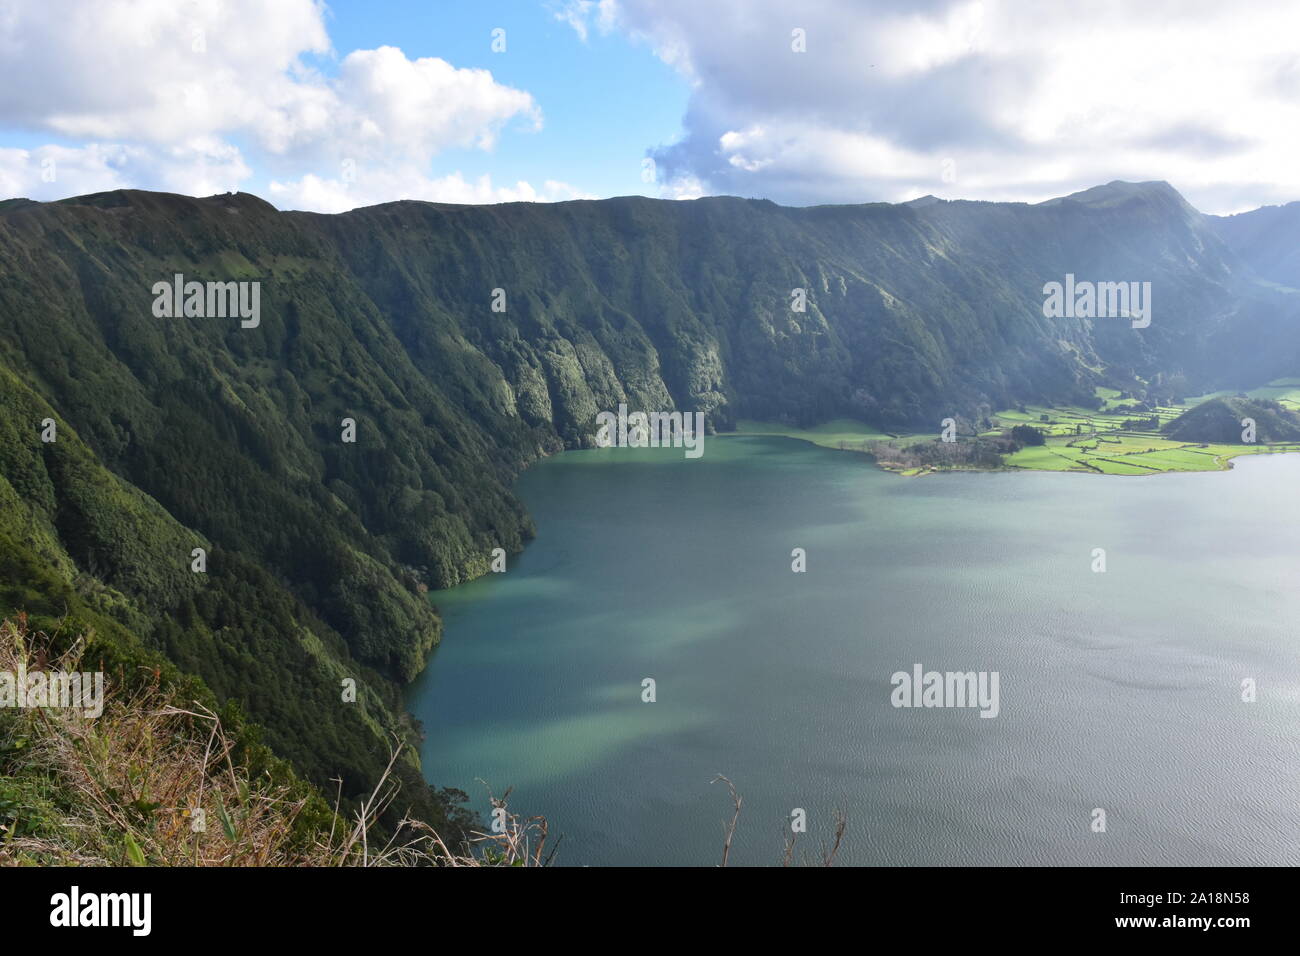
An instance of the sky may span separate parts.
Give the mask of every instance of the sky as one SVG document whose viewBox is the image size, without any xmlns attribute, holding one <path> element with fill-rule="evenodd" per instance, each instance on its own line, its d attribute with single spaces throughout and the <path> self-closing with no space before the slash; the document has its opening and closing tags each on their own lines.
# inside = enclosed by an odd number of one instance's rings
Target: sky
<svg viewBox="0 0 1300 956">
<path fill-rule="evenodd" d="M 921 196 L 1035 202 L 1113 180 L 1167 180 L 1202 211 L 1223 214 L 1300 199 L 1300 8 L 1296 0 L 1077 0 L 357 0 L 0 0 L 0 196 L 49 200 L 126 186 L 199 195 L 251 191 L 281 208 L 333 212 L 402 198 L 467 203 L 564 200 L 634 194 L 675 199 L 721 194 L 765 198 L 784 204 L 899 202 Z"/>
</svg>

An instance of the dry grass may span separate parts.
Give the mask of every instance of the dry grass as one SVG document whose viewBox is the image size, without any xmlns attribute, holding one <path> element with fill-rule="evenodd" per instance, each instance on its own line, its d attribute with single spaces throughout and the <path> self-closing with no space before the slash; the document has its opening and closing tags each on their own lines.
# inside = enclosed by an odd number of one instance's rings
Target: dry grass
<svg viewBox="0 0 1300 956">
<path fill-rule="evenodd" d="M 50 801 L 58 827 L 26 828 L 0 820 L 0 864 L 203 866 L 351 866 L 482 865 L 541 866 L 547 826 L 542 818 L 522 819 L 509 811 L 504 798 L 494 801 L 493 832 L 473 834 L 468 844 L 451 849 L 429 825 L 409 819 L 382 845 L 371 844 L 377 821 L 399 793 L 391 771 L 401 752 L 395 741 L 388 765 L 371 794 L 350 819 L 336 812 L 329 833 L 305 838 L 294 827 L 308 800 L 267 779 L 251 777 L 232 757 L 233 746 L 216 714 L 199 705 L 178 706 L 156 682 L 126 697 L 106 688 L 104 712 L 93 720 L 76 709 L 34 708 L 5 712 L 2 736 L 17 753 L 19 775 Z M 47 635 L 29 632 L 24 616 L 0 622 L 0 671 L 77 671 L 85 642 L 77 641 L 69 651 L 54 655 Z"/>
<path fill-rule="evenodd" d="M 720 867 L 728 866 L 731 848 L 743 804 L 743 799 L 730 779 L 719 773 L 710 783 L 723 782 L 727 788 L 732 802 L 733 812 L 731 818 L 723 823 L 724 841 Z M 842 810 L 836 810 L 833 817 L 833 832 L 831 844 L 822 846 L 819 859 L 813 859 L 805 856 L 802 862 L 827 867 L 832 867 L 841 847 L 847 826 L 847 816 Z M 794 863 L 794 854 L 798 833 L 794 832 L 786 839 L 781 865 L 786 868 Z"/>
</svg>

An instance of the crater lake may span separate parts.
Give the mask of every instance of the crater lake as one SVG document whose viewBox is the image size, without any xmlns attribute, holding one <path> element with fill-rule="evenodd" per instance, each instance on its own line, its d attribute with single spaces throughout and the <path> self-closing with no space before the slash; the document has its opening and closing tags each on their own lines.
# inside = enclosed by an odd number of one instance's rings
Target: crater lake
<svg viewBox="0 0 1300 956">
<path fill-rule="evenodd" d="M 807 832 L 796 838 L 795 863 L 816 859 L 833 837 L 836 809 L 848 816 L 840 864 L 1235 865 L 1300 863 L 1300 547 L 1300 455 L 1238 458 L 1234 470 L 1131 478 L 1043 472 L 951 472 L 911 480 L 882 472 L 865 457 L 782 438 L 708 437 L 701 459 L 685 459 L 678 448 L 571 451 L 540 462 L 521 475 L 516 490 L 535 518 L 539 536 L 501 572 L 432 596 L 445 618 L 444 638 L 407 697 L 427 731 L 421 758 L 430 781 L 465 789 L 480 812 L 509 787 L 512 812 L 546 816 L 557 865 L 707 865 L 719 862 L 732 802 L 718 773 L 733 781 L 743 801 L 731 854 L 732 864 L 778 865 L 797 809 L 807 812 Z M 891 704 L 891 676 L 918 666 L 941 672 L 997 672 L 998 716 L 985 720 L 976 708 L 901 708 Z M 794 548 L 806 552 L 806 571 L 792 571 Z M 654 702 L 642 700 L 646 678 L 654 681 Z M 1105 551 L 1105 572 L 1096 572 L 1095 548 Z"/>
</svg>

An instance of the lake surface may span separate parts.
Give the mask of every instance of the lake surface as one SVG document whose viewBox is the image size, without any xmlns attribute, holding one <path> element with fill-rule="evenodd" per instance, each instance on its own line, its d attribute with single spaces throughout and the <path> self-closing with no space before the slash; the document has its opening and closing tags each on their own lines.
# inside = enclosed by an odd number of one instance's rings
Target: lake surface
<svg viewBox="0 0 1300 956">
<path fill-rule="evenodd" d="M 808 814 L 795 856 L 816 855 L 841 807 L 849 818 L 840 864 L 1070 864 L 1167 865 L 1300 864 L 1300 455 L 1238 458 L 1234 471 L 1127 478 L 1055 473 L 949 473 L 910 480 L 878 471 L 866 458 L 785 439 L 710 437 L 697 461 L 674 449 L 609 449 L 566 453 L 530 468 L 516 488 L 537 522 L 538 538 L 501 573 L 434 596 L 447 621 L 444 639 L 408 698 L 428 732 L 421 754 L 431 782 L 462 787 L 485 808 L 484 779 L 497 794 L 512 786 L 511 809 L 548 817 L 559 864 L 717 864 L 732 805 L 716 773 L 732 779 L 744 800 L 730 862 L 779 864 L 794 807 Z M 990 720 L 969 708 L 895 708 L 890 675 L 919 663 L 927 670 L 998 672 L 1000 713 Z M 791 572 L 793 548 L 807 550 L 807 572 Z M 1091 832 L 1094 808 L 1106 811 L 1106 833 Z M 1257 681 L 1257 702 L 1241 701 L 1245 678 Z M 656 702 L 642 702 L 642 679 L 656 681 Z M 1105 548 L 1106 572 L 1093 573 L 1094 548 Z"/>
</svg>

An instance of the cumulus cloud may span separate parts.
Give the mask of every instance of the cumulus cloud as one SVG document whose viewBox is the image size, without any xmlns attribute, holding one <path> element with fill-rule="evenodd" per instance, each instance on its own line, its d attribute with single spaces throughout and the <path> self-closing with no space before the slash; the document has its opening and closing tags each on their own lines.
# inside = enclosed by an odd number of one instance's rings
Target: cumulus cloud
<svg viewBox="0 0 1300 956">
<path fill-rule="evenodd" d="M 515 117 L 525 117 L 535 129 L 541 127 L 541 114 L 530 94 L 496 83 L 487 69 L 458 69 L 440 58 L 407 59 L 400 49 L 386 46 L 379 49 L 353 52 L 344 59 L 337 85 L 343 114 L 337 121 L 337 131 L 331 138 L 346 138 L 361 152 L 372 155 L 395 150 L 423 159 L 450 145 L 491 149 L 502 125 Z"/>
<path fill-rule="evenodd" d="M 0 152 L 0 187 L 5 195 L 56 198 L 92 190 L 131 186 L 200 194 L 236 189 L 262 167 L 287 181 L 277 182 L 276 197 L 306 209 L 313 200 L 334 209 L 350 195 L 381 201 L 407 195 L 542 198 L 573 191 L 559 184 L 498 188 L 468 183 L 457 174 L 434 179 L 427 174 L 433 157 L 450 148 L 490 150 L 508 124 L 526 131 L 541 128 L 542 113 L 530 93 L 497 82 L 488 70 L 459 68 L 437 57 L 411 59 L 394 46 L 352 51 L 338 61 L 336 75 L 324 76 L 312 63 L 334 55 L 325 27 L 323 5 L 315 0 L 98 0 L 69 17 L 64 4 L 47 0 L 9 0 L 0 6 L 0 51 L 7 75 L 24 80 L 0 86 L 0 125 L 86 144 L 77 148 L 54 146 Z M 395 194 L 345 187 L 338 170 L 365 166 L 373 184 L 390 184 Z"/>
<path fill-rule="evenodd" d="M 1204 210 L 1220 212 L 1300 198 L 1300 52 L 1295 45 L 1300 9 L 1292 0 L 1037 4 L 999 0 L 829 0 L 797 7 L 775 0 L 703 4 L 695 0 L 607 0 L 603 5 L 568 4 L 565 18 L 581 20 L 583 30 L 606 25 L 648 44 L 693 86 L 681 140 L 653 153 L 667 195 L 692 179 L 709 191 L 760 196 L 793 203 L 904 200 L 928 193 L 949 197 L 1036 201 L 1117 178 L 1170 180 Z"/>
</svg>

